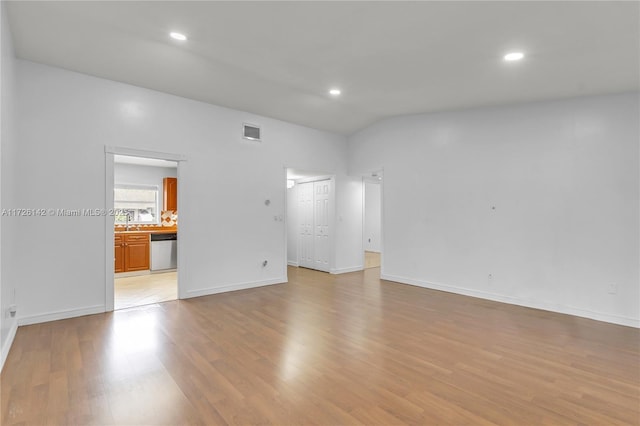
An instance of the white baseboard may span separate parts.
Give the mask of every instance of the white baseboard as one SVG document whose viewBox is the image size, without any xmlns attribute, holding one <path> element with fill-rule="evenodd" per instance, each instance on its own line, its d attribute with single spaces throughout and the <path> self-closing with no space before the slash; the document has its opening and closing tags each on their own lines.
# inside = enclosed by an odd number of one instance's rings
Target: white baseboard
<svg viewBox="0 0 640 426">
<path fill-rule="evenodd" d="M 344 268 L 332 268 L 330 271 L 331 274 L 340 274 L 361 271 L 364 269 L 363 265 L 357 265 L 359 266 L 355 266 Z"/>
<path fill-rule="evenodd" d="M 437 290 L 505 303 L 531 308 L 592 319 L 605 322 L 637 328 L 640 328 L 640 319 L 633 318 L 609 314 L 563 305 L 542 301 L 528 300 L 460 287 L 399 276 L 386 274 L 381 274 L 381 279 L 406 284 Z"/>
<path fill-rule="evenodd" d="M 95 305 L 95 306 L 51 312 L 48 313 L 21 317 L 17 320 L 19 325 L 27 325 L 58 320 L 72 318 L 86 315 L 90 315 L 105 312 L 105 305 Z"/>
<path fill-rule="evenodd" d="M 18 327 L 18 321 L 15 319 L 13 319 L 11 327 L 10 326 L 9 332 L 4 342 L 2 342 L 2 346 L 0 356 L 0 372 L 2 369 L 8 356 L 9 352 L 14 340 Z"/>
<path fill-rule="evenodd" d="M 270 285 L 286 283 L 287 281 L 286 276 L 274 279 L 267 280 L 248 282 L 231 284 L 222 286 L 205 288 L 187 291 L 187 298 L 197 297 L 215 294 L 260 287 Z"/>
<path fill-rule="evenodd" d="M 296 261 L 289 261 L 287 262 L 288 266 L 297 267 L 299 267 L 299 263 Z"/>
</svg>

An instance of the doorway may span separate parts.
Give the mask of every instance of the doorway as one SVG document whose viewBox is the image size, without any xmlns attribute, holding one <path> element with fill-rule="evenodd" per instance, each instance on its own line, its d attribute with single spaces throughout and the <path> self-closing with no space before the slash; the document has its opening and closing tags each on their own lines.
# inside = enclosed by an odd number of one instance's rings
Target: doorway
<svg viewBox="0 0 640 426">
<path fill-rule="evenodd" d="M 325 272 L 331 272 L 333 255 L 334 214 L 335 196 L 334 191 L 335 185 L 333 176 L 320 172 L 303 171 L 298 169 L 287 169 L 287 265 L 307 268 Z"/>
<path fill-rule="evenodd" d="M 106 247 L 106 310 L 111 311 L 179 299 L 179 266 L 178 209 L 179 167 L 184 158 L 176 155 L 106 147 L 106 210 L 110 212 L 105 223 Z"/>
<path fill-rule="evenodd" d="M 382 181 L 383 177 L 382 172 L 373 172 L 371 175 L 363 177 L 363 241 L 364 255 L 363 264 L 365 269 L 381 268 L 382 244 Z"/>
</svg>

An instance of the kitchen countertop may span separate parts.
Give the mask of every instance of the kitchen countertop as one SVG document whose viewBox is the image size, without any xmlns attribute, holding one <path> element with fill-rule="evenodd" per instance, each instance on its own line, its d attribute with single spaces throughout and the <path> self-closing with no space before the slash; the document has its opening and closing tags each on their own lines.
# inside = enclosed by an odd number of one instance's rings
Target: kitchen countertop
<svg viewBox="0 0 640 426">
<path fill-rule="evenodd" d="M 156 229 L 148 230 L 141 229 L 141 230 L 118 231 L 120 230 L 113 231 L 117 234 L 128 234 L 126 235 L 133 234 L 157 234 L 178 233 L 177 229 L 173 228 L 165 230 Z"/>
</svg>

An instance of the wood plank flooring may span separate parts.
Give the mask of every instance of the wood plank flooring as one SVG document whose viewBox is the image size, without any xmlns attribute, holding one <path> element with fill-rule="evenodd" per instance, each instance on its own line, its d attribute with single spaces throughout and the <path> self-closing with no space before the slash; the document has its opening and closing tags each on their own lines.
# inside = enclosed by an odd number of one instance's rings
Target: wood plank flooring
<svg viewBox="0 0 640 426">
<path fill-rule="evenodd" d="M 177 271 L 157 273 L 136 276 L 124 277 L 120 278 L 116 277 L 114 281 L 114 306 L 116 310 L 126 308 L 168 301 L 177 299 Z"/>
<path fill-rule="evenodd" d="M 382 281 L 377 269 L 335 276 L 301 268 L 289 268 L 289 283 L 29 326 L 20 327 L 2 374 L 0 405 L 2 425 L 81 424 L 153 425 L 158 424 L 273 424 L 284 425 L 503 424 L 526 425 L 553 424 L 631 425 L 640 423 L 640 331 L 636 329 Z"/>
<path fill-rule="evenodd" d="M 375 268 L 379 268 L 381 265 L 381 254 L 378 252 L 365 251 L 365 269 Z"/>
</svg>

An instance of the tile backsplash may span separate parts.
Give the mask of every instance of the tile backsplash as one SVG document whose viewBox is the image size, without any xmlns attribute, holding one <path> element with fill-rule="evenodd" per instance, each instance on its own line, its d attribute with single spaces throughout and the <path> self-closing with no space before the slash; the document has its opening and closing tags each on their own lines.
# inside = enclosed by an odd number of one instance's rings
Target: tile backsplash
<svg viewBox="0 0 640 426">
<path fill-rule="evenodd" d="M 167 210 L 161 212 L 161 225 L 164 226 L 170 227 L 178 225 L 177 224 L 178 218 L 178 214 L 177 210 Z"/>
</svg>

